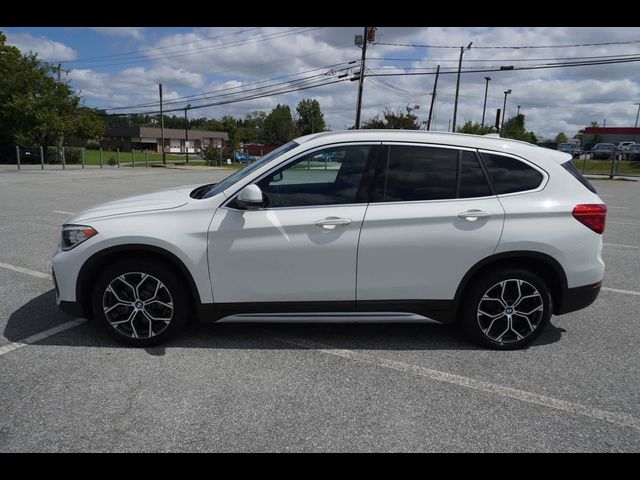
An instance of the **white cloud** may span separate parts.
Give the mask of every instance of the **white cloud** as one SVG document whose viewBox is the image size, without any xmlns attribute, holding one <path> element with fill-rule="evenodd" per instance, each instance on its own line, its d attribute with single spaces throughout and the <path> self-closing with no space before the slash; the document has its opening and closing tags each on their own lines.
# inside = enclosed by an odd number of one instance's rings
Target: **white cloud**
<svg viewBox="0 0 640 480">
<path fill-rule="evenodd" d="M 72 48 L 62 43 L 41 36 L 35 37 L 28 33 L 16 33 L 6 32 L 7 43 L 15 46 L 24 53 L 31 51 L 37 54 L 40 59 L 47 61 L 70 61 L 77 59 L 77 52 Z"/>
<path fill-rule="evenodd" d="M 162 29 L 153 31 L 159 36 L 153 47 L 162 50 L 146 50 L 139 53 L 146 60 L 142 65 L 102 74 L 89 70 L 72 72 L 73 81 L 91 101 L 101 105 L 123 106 L 157 101 L 157 82 L 165 83 L 165 98 L 170 99 L 205 91 L 221 91 L 265 80 L 352 60 L 359 61 L 361 50 L 354 45 L 354 35 L 362 34 L 361 27 L 330 27 L 288 35 L 293 27 L 252 29 L 240 34 L 241 27 L 198 28 L 186 33 L 163 35 Z M 595 120 L 616 126 L 633 125 L 637 108 L 632 105 L 640 95 L 637 63 L 551 69 L 466 73 L 462 75 L 458 108 L 458 126 L 468 120 L 481 121 L 486 75 L 491 76 L 485 123 L 494 123 L 496 108 L 502 108 L 505 90 L 512 89 L 507 101 L 507 116 L 515 115 L 518 104 L 526 117 L 526 127 L 541 136 L 554 137 L 560 130 L 571 135 Z M 460 46 L 473 42 L 472 48 L 464 54 L 463 68 L 498 68 L 502 65 L 540 65 L 572 57 L 630 54 L 637 52 L 640 44 L 632 44 L 534 49 L 482 49 L 487 46 L 552 45 L 628 41 L 640 38 L 640 28 L 512 28 L 378 27 L 378 42 Z M 195 110 L 192 115 L 202 116 L 243 115 L 254 110 L 268 111 L 279 103 L 287 103 L 293 110 L 300 99 L 312 97 L 320 101 L 327 123 L 337 130 L 354 124 L 357 83 L 349 81 L 314 89 Z M 423 120 L 427 119 L 434 75 L 369 77 L 365 83 L 362 118 L 367 119 L 389 107 L 393 109 L 418 104 L 422 107 L 414 112 Z M 367 52 L 369 72 L 392 72 L 379 67 L 394 66 L 400 71 L 415 72 L 417 67 L 434 69 L 439 63 L 444 71 L 456 72 L 459 48 L 414 48 L 405 46 L 371 45 Z M 438 130 L 446 130 L 453 113 L 456 74 L 441 74 L 433 122 Z M 380 61 L 379 57 L 411 59 Z"/>
<path fill-rule="evenodd" d="M 92 30 L 99 33 L 107 36 L 116 37 L 127 37 L 132 38 L 138 40 L 144 37 L 143 36 L 144 28 L 136 27 L 88 27 Z"/>
</svg>

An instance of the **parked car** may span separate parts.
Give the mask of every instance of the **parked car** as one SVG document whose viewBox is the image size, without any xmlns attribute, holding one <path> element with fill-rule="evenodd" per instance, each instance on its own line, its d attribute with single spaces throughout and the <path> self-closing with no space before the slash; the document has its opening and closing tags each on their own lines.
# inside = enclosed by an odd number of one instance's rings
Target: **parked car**
<svg viewBox="0 0 640 480">
<path fill-rule="evenodd" d="M 635 144 L 635 142 L 630 141 L 626 141 L 624 142 L 620 142 L 618 145 L 617 149 L 619 152 L 623 152 L 623 153 L 629 150 L 629 147 Z"/>
<path fill-rule="evenodd" d="M 625 160 L 633 161 L 637 161 L 640 160 L 640 144 L 633 143 L 635 144 L 630 145 L 627 151 L 625 152 L 624 157 Z"/>
<path fill-rule="evenodd" d="M 562 143 L 558 144 L 558 146 L 557 150 L 562 152 L 571 154 L 573 158 L 577 158 L 580 156 L 581 150 L 578 144 L 574 142 L 568 142 L 566 143 Z"/>
<path fill-rule="evenodd" d="M 597 143 L 591 150 L 591 159 L 611 159 L 616 152 L 617 148 L 615 144 L 611 143 Z"/>
<path fill-rule="evenodd" d="M 587 307 L 597 298 L 603 277 L 602 240 L 607 209 L 591 184 L 577 171 L 569 155 L 513 140 L 462 134 L 393 130 L 359 130 L 313 134 L 289 142 L 218 183 L 169 189 L 100 205 L 75 214 L 62 225 L 60 245 L 51 262 L 57 303 L 66 313 L 94 319 L 123 343 L 143 347 L 163 342 L 177 334 L 193 316 L 202 321 L 414 321 L 459 322 L 472 340 L 486 347 L 506 350 L 525 346 L 541 333 L 552 317 Z M 338 169 L 311 167 L 329 154 L 342 158 Z"/>
</svg>

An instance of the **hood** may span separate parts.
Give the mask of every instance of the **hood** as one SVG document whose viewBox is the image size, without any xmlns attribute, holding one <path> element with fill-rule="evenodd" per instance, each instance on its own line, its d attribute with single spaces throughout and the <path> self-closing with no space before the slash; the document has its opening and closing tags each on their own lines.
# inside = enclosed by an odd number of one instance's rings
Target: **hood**
<svg viewBox="0 0 640 480">
<path fill-rule="evenodd" d="M 98 205 L 89 209 L 82 211 L 67 219 L 65 223 L 69 224 L 78 223 L 88 220 L 104 217 L 149 211 L 167 210 L 179 207 L 188 203 L 192 200 L 189 194 L 197 185 L 191 185 L 167 189 L 147 194 L 130 197 Z"/>
</svg>

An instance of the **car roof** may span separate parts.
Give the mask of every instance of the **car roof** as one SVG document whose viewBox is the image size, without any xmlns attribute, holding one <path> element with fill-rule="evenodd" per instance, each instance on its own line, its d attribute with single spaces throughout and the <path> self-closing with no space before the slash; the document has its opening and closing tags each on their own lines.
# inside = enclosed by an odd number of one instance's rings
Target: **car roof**
<svg viewBox="0 0 640 480">
<path fill-rule="evenodd" d="M 529 159 L 533 158 L 550 157 L 557 163 L 565 163 L 568 154 L 534 145 L 527 142 L 499 137 L 497 134 L 483 135 L 417 130 L 367 129 L 360 130 L 351 130 L 324 132 L 308 135 L 294 139 L 297 143 L 312 147 L 335 143 L 359 141 L 397 142 L 410 142 L 483 149 L 513 154 Z"/>
</svg>

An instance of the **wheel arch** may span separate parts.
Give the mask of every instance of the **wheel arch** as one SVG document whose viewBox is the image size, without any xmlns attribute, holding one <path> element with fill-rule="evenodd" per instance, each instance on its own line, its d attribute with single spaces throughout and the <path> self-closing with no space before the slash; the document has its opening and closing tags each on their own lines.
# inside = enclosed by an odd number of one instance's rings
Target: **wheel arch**
<svg viewBox="0 0 640 480">
<path fill-rule="evenodd" d="M 495 254 L 476 263 L 465 275 L 459 285 L 454 298 L 453 307 L 454 318 L 458 317 L 465 291 L 476 279 L 486 272 L 500 268 L 524 268 L 537 274 L 548 284 L 553 303 L 553 313 L 560 311 L 568 284 L 566 274 L 560 263 L 549 255 L 533 251 L 511 251 Z"/>
<path fill-rule="evenodd" d="M 181 274 L 189 286 L 192 305 L 196 311 L 201 302 L 197 286 L 190 272 L 183 262 L 174 254 L 160 247 L 144 244 L 125 244 L 107 248 L 96 253 L 85 261 L 79 272 L 76 284 L 76 299 L 82 306 L 82 310 L 87 318 L 92 317 L 91 296 L 94 284 L 89 280 L 95 277 L 102 267 L 114 261 L 119 261 L 128 257 L 139 258 L 150 258 L 154 260 L 163 262 L 171 266 Z"/>
</svg>

